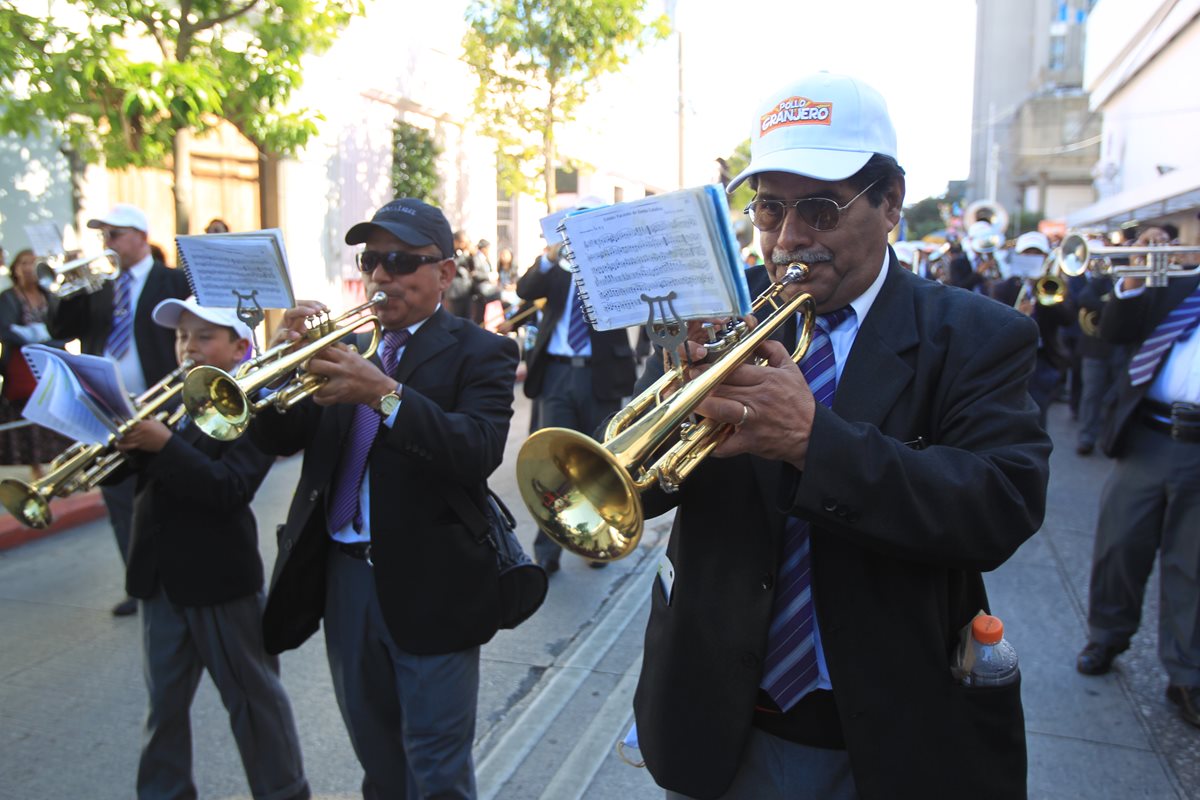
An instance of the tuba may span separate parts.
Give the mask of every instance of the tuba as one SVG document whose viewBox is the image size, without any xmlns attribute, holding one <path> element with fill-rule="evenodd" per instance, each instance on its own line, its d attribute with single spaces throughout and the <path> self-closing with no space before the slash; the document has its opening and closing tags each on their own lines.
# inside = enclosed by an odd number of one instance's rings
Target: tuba
<svg viewBox="0 0 1200 800">
<path fill-rule="evenodd" d="M 182 418 L 184 409 L 180 408 L 168 416 L 164 408 L 180 393 L 183 384 L 180 379 L 192 366 L 192 362 L 186 360 L 135 400 L 136 414 L 124 423 L 103 443 L 91 444 L 76 442 L 52 461 L 47 474 L 31 483 L 9 478 L 0 483 L 0 502 L 14 517 L 28 527 L 44 530 L 53 520 L 49 502 L 52 497 L 64 497 L 76 492 L 92 490 L 124 462 L 126 455 L 115 448 L 115 443 L 137 423 L 155 417 L 170 426 Z"/>
<path fill-rule="evenodd" d="M 310 318 L 305 343 L 284 342 L 242 364 L 234 376 L 214 366 L 201 366 L 191 371 L 184 380 L 182 393 L 184 406 L 197 427 L 208 436 L 223 441 L 235 440 L 245 432 L 251 416 L 271 406 L 283 412 L 317 391 L 326 379 L 305 371 L 304 366 L 314 355 L 362 327 L 372 325 L 372 339 L 363 356 L 368 358 L 374 354 L 381 340 L 382 326 L 378 316 L 367 312 L 388 300 L 385 292 L 376 292 L 369 301 L 332 319 L 325 315 Z M 249 398 L 286 377 L 288 382 L 254 402 Z"/>
<path fill-rule="evenodd" d="M 696 407 L 785 322 L 801 310 L 805 321 L 791 358 L 799 361 L 810 343 L 816 303 L 808 293 L 798 293 L 786 301 L 781 298 L 787 286 L 803 280 L 809 271 L 805 264 L 793 263 L 779 282 L 773 284 L 754 301 L 752 311 L 769 310 L 768 315 L 752 329 L 741 319 L 728 323 L 720 338 L 705 347 L 714 358 L 708 370 L 685 382 L 682 364 L 668 372 L 613 417 L 606 428 L 603 443 L 570 429 L 548 428 L 535 432 L 523 445 L 517 457 L 517 483 L 524 502 L 541 530 L 565 549 L 594 561 L 611 561 L 625 557 L 636 549 L 645 525 L 641 493 L 656 485 L 669 492 L 676 490 L 706 456 L 733 432 L 734 426 L 705 419 L 688 422 Z"/>
</svg>

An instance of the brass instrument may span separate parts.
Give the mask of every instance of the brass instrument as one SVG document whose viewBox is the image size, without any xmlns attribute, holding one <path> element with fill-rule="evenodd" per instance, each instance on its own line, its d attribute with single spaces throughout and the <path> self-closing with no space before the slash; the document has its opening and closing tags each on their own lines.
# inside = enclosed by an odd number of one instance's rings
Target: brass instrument
<svg viewBox="0 0 1200 800">
<path fill-rule="evenodd" d="M 365 325 L 373 325 L 371 341 L 363 356 L 368 358 L 376 352 L 382 337 L 382 326 L 378 315 L 365 313 L 387 301 L 387 295 L 380 290 L 367 302 L 331 319 L 327 315 L 311 318 L 304 343 L 283 342 L 241 365 L 234 376 L 214 366 L 199 366 L 188 374 L 183 383 L 183 402 L 188 414 L 199 429 L 210 437 L 223 441 L 234 440 L 244 433 L 252 415 L 272 406 L 282 413 L 317 391 L 327 379 L 305 371 L 305 365 L 313 356 Z M 254 402 L 250 398 L 286 377 L 287 382 Z"/>
<path fill-rule="evenodd" d="M 62 300 L 79 294 L 92 294 L 98 291 L 108 282 L 115 279 L 120 273 L 119 258 L 116 252 L 110 249 L 105 249 L 101 253 L 82 257 L 63 263 L 56 263 L 56 259 L 47 262 L 54 276 L 45 283 L 46 290 Z"/>
<path fill-rule="evenodd" d="M 0 483 L 0 502 L 14 517 L 28 527 L 44 530 L 53 520 L 49 502 L 52 497 L 64 497 L 79 491 L 89 491 L 97 486 L 123 463 L 127 455 L 114 447 L 117 441 L 139 422 L 154 417 L 171 427 L 183 417 L 184 409 L 179 407 L 169 417 L 163 408 L 180 393 L 183 385 L 181 379 L 194 363 L 186 359 L 181 365 L 151 387 L 134 401 L 137 412 L 102 443 L 90 444 L 76 442 L 52 461 L 47 474 L 31 483 L 9 478 Z"/>
<path fill-rule="evenodd" d="M 503 320 L 497 328 L 497 332 L 502 333 L 507 333 L 518 327 L 526 318 L 543 309 L 547 302 L 547 298 L 543 297 L 536 299 L 526 308 Z"/>
<path fill-rule="evenodd" d="M 1043 264 L 1043 274 L 1035 283 L 1035 294 L 1038 304 L 1045 306 L 1051 306 L 1061 304 L 1067 298 L 1067 288 L 1065 283 L 1061 278 L 1061 270 L 1059 266 L 1059 260 L 1052 255 L 1048 255 Z"/>
<path fill-rule="evenodd" d="M 792 263 L 781 280 L 773 284 L 754 301 L 752 312 L 768 309 L 770 313 L 752 329 L 742 320 L 728 323 L 721 337 L 705 347 L 714 359 L 707 371 L 686 382 L 682 365 L 664 375 L 611 419 L 601 443 L 582 433 L 562 428 L 547 428 L 536 432 L 523 444 L 517 459 L 517 482 L 525 504 L 543 532 L 567 550 L 595 561 L 613 561 L 624 557 L 637 548 L 645 518 L 640 493 L 657 484 L 665 491 L 675 491 L 707 455 L 732 433 L 735 426 L 704 419 L 688 422 L 696 407 L 782 325 L 801 310 L 805 319 L 792 359 L 799 360 L 809 346 L 816 305 L 810 294 L 799 292 L 786 301 L 781 298 L 787 287 L 806 278 L 808 265 Z"/>
<path fill-rule="evenodd" d="M 1095 338 L 1099 336 L 1099 329 L 1101 317 L 1101 312 L 1098 310 L 1090 310 L 1086 308 L 1080 308 L 1078 314 L 1078 320 L 1081 330 L 1084 335 Z"/>
<path fill-rule="evenodd" d="M 1168 285 L 1170 279 L 1200 275 L 1200 265 L 1186 267 L 1172 263 L 1176 257 L 1185 254 L 1200 255 L 1200 246 L 1097 247 L 1090 245 L 1082 235 L 1076 233 L 1067 236 L 1054 254 L 1060 272 L 1072 277 L 1081 275 L 1090 270 L 1098 274 L 1109 275 L 1114 279 L 1123 278 L 1144 278 L 1150 287 L 1162 287 Z M 1113 265 L 1112 258 L 1145 257 L 1148 263 L 1144 265 Z"/>
</svg>

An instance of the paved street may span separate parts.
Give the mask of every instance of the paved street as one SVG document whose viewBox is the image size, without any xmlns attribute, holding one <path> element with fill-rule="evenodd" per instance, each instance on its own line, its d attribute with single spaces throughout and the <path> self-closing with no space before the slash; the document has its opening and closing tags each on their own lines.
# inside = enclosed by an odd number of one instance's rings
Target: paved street
<svg viewBox="0 0 1200 800">
<path fill-rule="evenodd" d="M 1072 427 L 1061 404 L 1051 411 L 1057 448 L 1053 458 L 1050 508 L 1043 531 L 987 580 L 994 607 L 1020 654 L 1030 753 L 1030 794 L 1036 798 L 1200 798 L 1200 731 L 1183 724 L 1162 697 L 1166 681 L 1156 658 L 1157 574 L 1152 579 L 1142 631 L 1113 674 L 1089 679 L 1073 671 L 1074 656 L 1084 641 L 1084 610 L 1098 492 L 1110 467 L 1103 457 L 1077 458 Z M 120 596 L 121 577 L 111 531 L 98 521 L 0 554 L 0 800 L 132 797 L 145 701 L 137 621 L 110 617 L 109 608 Z M 655 520 L 639 553 L 599 572 L 568 556 L 554 580 L 543 610 L 517 631 L 502 632 L 485 648 L 476 749 L 481 798 L 660 798 L 648 774 L 621 761 L 613 747 L 631 724 L 631 698 L 637 674 L 650 584 L 668 523 Z M 296 713 L 310 783 L 320 798 L 356 798 L 360 775 L 332 695 L 322 639 L 318 636 L 282 659 L 284 679 Z M 192 712 L 197 781 L 203 798 L 245 798 L 248 794 L 224 711 L 209 680 L 203 680 Z M 295 459 L 279 463 L 256 499 L 265 561 L 274 561 L 273 527 L 283 519 L 300 465 Z M 527 430 L 528 404 L 520 400 L 505 462 L 491 483 L 515 511 L 521 509 L 512 477 L 516 451 Z M 522 510 L 522 537 L 528 546 L 534 533 Z"/>
</svg>

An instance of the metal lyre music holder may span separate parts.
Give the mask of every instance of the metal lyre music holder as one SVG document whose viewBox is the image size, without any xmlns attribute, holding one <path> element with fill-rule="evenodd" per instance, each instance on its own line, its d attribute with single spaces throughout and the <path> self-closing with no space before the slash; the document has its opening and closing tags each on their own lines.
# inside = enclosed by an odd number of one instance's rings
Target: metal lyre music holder
<svg viewBox="0 0 1200 800">
<path fill-rule="evenodd" d="M 687 326 L 676 311 L 672 301 L 678 296 L 672 291 L 666 295 L 658 296 L 640 295 L 641 300 L 648 304 L 648 316 L 645 328 L 649 340 L 662 348 L 665 357 L 674 370 L 679 370 L 681 366 L 679 349 L 687 340 Z"/>
<path fill-rule="evenodd" d="M 265 318 L 265 312 L 257 300 L 257 290 L 253 290 L 246 295 L 236 290 L 231 290 L 237 299 L 236 316 L 250 328 L 254 352 L 258 355 L 262 352 L 257 339 L 257 328 Z"/>
</svg>

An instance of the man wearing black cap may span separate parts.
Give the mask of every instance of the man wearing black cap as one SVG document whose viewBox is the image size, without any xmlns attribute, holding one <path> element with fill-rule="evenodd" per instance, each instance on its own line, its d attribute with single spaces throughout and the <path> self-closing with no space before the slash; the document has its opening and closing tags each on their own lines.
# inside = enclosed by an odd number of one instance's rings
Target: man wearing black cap
<svg viewBox="0 0 1200 800">
<path fill-rule="evenodd" d="M 324 620 L 327 651 L 338 703 L 364 773 L 364 798 L 475 797 L 471 749 L 475 728 L 479 649 L 497 630 L 497 580 L 494 552 L 470 532 L 461 517 L 466 501 L 484 509 L 485 481 L 501 461 L 512 409 L 516 345 L 446 311 L 440 302 L 455 273 L 451 230 L 441 210 L 405 197 L 384 205 L 369 222 L 352 226 L 344 241 L 366 247 L 357 257 L 369 295 L 382 290 L 387 301 L 377 309 L 384 333 L 378 354 L 370 360 L 339 344 L 313 357 L 308 369 L 329 379 L 315 396 L 284 415 L 269 411 L 257 416 L 250 433 L 264 450 L 278 455 L 306 450 L 300 481 L 283 531 L 263 623 L 266 648 L 273 653 L 300 646 Z M 305 317 L 325 308 L 310 301 L 286 312 L 281 340 L 298 339 Z"/>
</svg>

